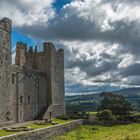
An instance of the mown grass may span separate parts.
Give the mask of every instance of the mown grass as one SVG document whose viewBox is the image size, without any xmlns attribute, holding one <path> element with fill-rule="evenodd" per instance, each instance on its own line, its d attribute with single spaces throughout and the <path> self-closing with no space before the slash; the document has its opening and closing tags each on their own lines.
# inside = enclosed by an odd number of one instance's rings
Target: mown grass
<svg viewBox="0 0 140 140">
<path fill-rule="evenodd" d="M 29 124 L 25 126 L 27 126 L 34 129 L 46 128 L 50 126 L 54 126 L 53 125 L 49 123 L 44 125 L 40 125 L 33 123 L 29 123 Z M 21 133 L 19 132 L 9 132 L 5 130 L 0 130 L 0 137 L 14 134 Z M 53 119 L 53 121 L 59 124 L 60 124 L 66 123 L 69 122 L 73 120 L 65 120 L 57 119 Z M 21 130 L 21 132 L 22 132 L 22 131 Z"/>
<path fill-rule="evenodd" d="M 47 128 L 45 127 L 53 126 L 53 125 L 49 123 L 44 125 L 40 125 L 32 123 L 31 123 L 26 126 L 28 126 L 34 129 Z M 51 119 L 56 123 L 61 124 L 66 123 L 71 121 L 73 120 L 67 120 L 55 119 Z"/>
<path fill-rule="evenodd" d="M 0 130 L 0 137 L 9 135 L 16 134 L 16 132 L 8 132 L 4 130 Z M 18 133 L 18 132 L 17 131 L 17 133 Z"/>
<path fill-rule="evenodd" d="M 86 112 L 91 115 L 96 115 L 98 113 L 96 112 Z"/>
<path fill-rule="evenodd" d="M 50 140 L 140 140 L 140 124 L 131 124 L 127 125 L 118 125 L 110 127 L 101 126 L 95 125 L 89 125 L 81 126 L 78 128 L 62 136 L 59 136 L 52 139 Z"/>
</svg>

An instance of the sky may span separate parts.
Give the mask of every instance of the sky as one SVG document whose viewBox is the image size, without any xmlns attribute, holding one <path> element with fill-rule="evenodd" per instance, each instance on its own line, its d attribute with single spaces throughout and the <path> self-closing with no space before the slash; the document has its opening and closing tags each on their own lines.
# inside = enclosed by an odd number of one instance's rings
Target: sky
<svg viewBox="0 0 140 140">
<path fill-rule="evenodd" d="M 62 47 L 65 51 L 65 86 L 66 94 L 72 95 L 73 94 L 89 93 L 122 89 L 123 88 L 140 87 L 140 15 L 139 17 L 140 10 L 140 0 L 69 0 L 0 0 L 0 18 L 7 17 L 12 19 L 13 25 L 12 42 L 13 52 L 14 52 L 16 41 L 22 41 L 26 43 L 30 46 L 38 45 L 40 48 L 42 41 L 52 41 L 56 46 L 58 48 Z"/>
</svg>

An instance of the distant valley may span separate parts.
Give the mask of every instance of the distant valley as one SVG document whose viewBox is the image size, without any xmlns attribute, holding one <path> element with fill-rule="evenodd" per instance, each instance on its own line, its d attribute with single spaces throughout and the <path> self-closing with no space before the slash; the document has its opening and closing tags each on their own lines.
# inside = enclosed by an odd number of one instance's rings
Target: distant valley
<svg viewBox="0 0 140 140">
<path fill-rule="evenodd" d="M 99 105 L 101 100 L 100 95 L 100 93 L 92 93 L 94 94 L 78 95 L 70 96 L 66 96 L 67 111 L 69 112 L 76 111 L 76 110 L 89 112 L 92 111 L 96 111 Z M 140 111 L 140 88 L 126 88 L 128 89 L 124 89 L 116 91 L 109 91 L 112 93 L 122 95 L 130 102 L 131 102 L 134 109 L 134 111 Z"/>
</svg>

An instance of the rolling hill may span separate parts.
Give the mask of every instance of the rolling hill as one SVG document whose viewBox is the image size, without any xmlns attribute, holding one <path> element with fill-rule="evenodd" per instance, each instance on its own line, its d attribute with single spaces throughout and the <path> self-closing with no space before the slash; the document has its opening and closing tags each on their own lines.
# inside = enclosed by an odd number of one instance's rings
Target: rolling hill
<svg viewBox="0 0 140 140">
<path fill-rule="evenodd" d="M 99 105 L 101 100 L 100 95 L 100 93 L 92 93 L 94 94 L 78 95 L 70 96 L 66 96 L 67 111 L 70 112 L 75 110 L 86 111 L 96 111 Z M 140 88 L 126 88 L 128 89 L 124 89 L 116 91 L 109 91 L 112 93 L 122 95 L 130 102 L 131 102 L 133 107 L 135 111 L 140 111 Z"/>
</svg>

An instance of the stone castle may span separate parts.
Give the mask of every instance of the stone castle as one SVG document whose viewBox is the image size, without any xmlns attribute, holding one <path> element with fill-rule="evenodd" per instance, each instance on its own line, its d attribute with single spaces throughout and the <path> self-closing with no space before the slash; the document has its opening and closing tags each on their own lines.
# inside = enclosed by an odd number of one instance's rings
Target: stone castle
<svg viewBox="0 0 140 140">
<path fill-rule="evenodd" d="M 15 64 L 12 64 L 11 60 L 12 56 L 11 51 L 11 36 L 12 28 L 11 21 L 7 18 L 3 18 L 0 22 L 0 125 L 10 124 L 15 123 L 27 121 L 37 119 L 45 119 L 58 116 L 65 115 L 64 87 L 64 50 L 62 49 L 56 50 L 52 43 L 45 42 L 43 45 L 43 51 L 38 53 L 37 46 L 34 50 L 31 46 L 29 49 L 25 43 L 19 42 L 16 45 L 16 53 Z"/>
</svg>

